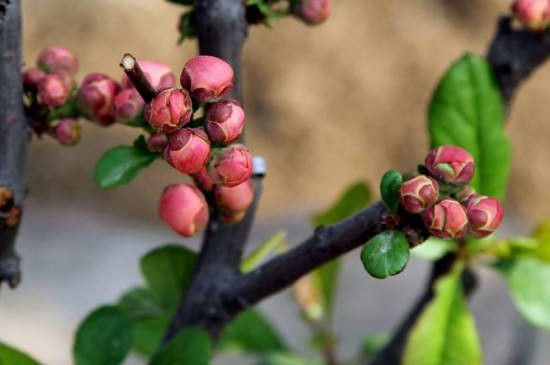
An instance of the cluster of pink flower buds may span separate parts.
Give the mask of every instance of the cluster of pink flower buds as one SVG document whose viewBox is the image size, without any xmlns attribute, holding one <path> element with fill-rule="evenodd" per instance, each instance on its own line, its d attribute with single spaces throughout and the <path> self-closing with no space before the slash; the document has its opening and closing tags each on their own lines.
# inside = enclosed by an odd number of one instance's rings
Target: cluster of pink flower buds
<svg viewBox="0 0 550 365">
<path fill-rule="evenodd" d="M 294 10 L 294 14 L 300 19 L 306 23 L 311 25 L 315 25 L 319 24 L 323 22 L 330 16 L 331 8 L 331 0 L 303 0 L 299 3 L 298 3 Z"/>
<path fill-rule="evenodd" d="M 409 177 L 401 186 L 399 192 L 399 201 L 404 210 L 412 214 L 422 214 L 422 218 L 427 228 L 432 235 L 445 239 L 455 239 L 463 237 L 469 232 L 476 237 L 484 237 L 489 235 L 497 229 L 503 217 L 503 211 L 500 201 L 492 197 L 482 196 L 476 193 L 468 184 L 474 176 L 475 168 L 473 157 L 464 149 L 454 146 L 442 146 L 433 150 L 426 156 L 425 165 L 428 175 L 419 174 Z"/>
<path fill-rule="evenodd" d="M 160 216 L 177 232 L 185 236 L 198 232 L 204 226 L 203 221 L 204 215 L 196 212 L 208 211 L 208 204 L 202 195 L 204 191 L 211 194 L 213 203 L 218 207 L 220 217 L 229 225 L 242 220 L 253 200 L 254 194 L 251 178 L 252 172 L 252 157 L 244 145 L 236 143 L 243 130 L 245 122 L 245 113 L 237 101 L 230 99 L 222 99 L 231 91 L 233 84 L 233 70 L 227 62 L 213 56 L 197 56 L 188 61 L 183 68 L 180 79 L 182 89 L 171 86 L 157 92 L 156 96 L 144 108 L 145 118 L 156 131 L 148 140 L 148 148 L 154 151 L 163 150 L 164 159 L 173 167 L 183 173 L 192 176 L 198 189 L 180 188 L 182 196 L 192 196 L 200 195 L 200 199 L 177 198 L 176 193 L 164 192 L 160 206 Z M 204 106 L 203 116 L 193 120 L 193 114 Z M 176 209 L 183 202 L 187 205 Z"/>
<path fill-rule="evenodd" d="M 550 0 L 515 0 L 511 7 L 514 17 L 520 21 L 525 27 L 534 31 L 542 31 L 550 25 Z"/>
</svg>

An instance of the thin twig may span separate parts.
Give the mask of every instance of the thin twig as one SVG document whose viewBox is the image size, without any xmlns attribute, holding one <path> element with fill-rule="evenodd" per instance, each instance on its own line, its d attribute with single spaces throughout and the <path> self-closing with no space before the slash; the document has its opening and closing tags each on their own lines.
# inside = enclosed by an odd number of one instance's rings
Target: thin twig
<svg viewBox="0 0 550 365">
<path fill-rule="evenodd" d="M 121 61 L 120 65 L 134 86 L 140 94 L 146 103 L 149 103 L 154 97 L 156 95 L 156 91 L 147 79 L 145 75 L 141 69 L 135 57 L 129 53 L 126 53 L 123 57 Z"/>
</svg>

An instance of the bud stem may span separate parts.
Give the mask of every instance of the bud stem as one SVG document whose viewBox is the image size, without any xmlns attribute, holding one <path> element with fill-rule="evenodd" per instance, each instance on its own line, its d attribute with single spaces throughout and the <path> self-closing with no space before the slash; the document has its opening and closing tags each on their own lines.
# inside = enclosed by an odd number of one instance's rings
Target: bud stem
<svg viewBox="0 0 550 365">
<path fill-rule="evenodd" d="M 155 90 L 148 80 L 138 64 L 136 58 L 132 55 L 130 53 L 126 53 L 123 57 L 120 64 L 121 67 L 146 103 L 148 103 L 153 99 L 156 94 Z"/>
</svg>

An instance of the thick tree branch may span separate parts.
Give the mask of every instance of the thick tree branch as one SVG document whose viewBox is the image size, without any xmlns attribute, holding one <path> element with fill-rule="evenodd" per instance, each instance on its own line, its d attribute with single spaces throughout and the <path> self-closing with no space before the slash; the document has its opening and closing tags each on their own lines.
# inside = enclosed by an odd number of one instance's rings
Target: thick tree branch
<svg viewBox="0 0 550 365">
<path fill-rule="evenodd" d="M 22 206 L 26 191 L 24 176 L 25 155 L 27 143 L 27 126 L 23 108 L 23 96 L 21 66 L 21 12 L 19 0 L 0 0 L 0 79 L 2 83 L 0 90 L 0 230 L 0 284 L 5 281 L 12 287 L 16 286 L 20 279 L 19 259 L 15 251 L 15 242 L 22 211 Z"/>
</svg>

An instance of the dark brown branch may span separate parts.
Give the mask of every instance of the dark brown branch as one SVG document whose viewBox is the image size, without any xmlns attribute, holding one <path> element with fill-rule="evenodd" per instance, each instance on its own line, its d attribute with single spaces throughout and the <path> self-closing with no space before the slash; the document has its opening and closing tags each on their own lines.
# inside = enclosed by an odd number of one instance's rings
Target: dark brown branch
<svg viewBox="0 0 550 365">
<path fill-rule="evenodd" d="M 21 216 L 23 201 L 26 194 L 26 187 L 24 175 L 25 157 L 28 135 L 27 124 L 23 109 L 23 94 L 21 68 L 21 12 L 19 0 L 0 0 L 0 79 L 2 83 L 0 90 L 0 150 L 0 283 L 7 282 L 11 287 L 15 287 L 20 279 L 19 259 L 15 251 L 15 241 Z"/>
<path fill-rule="evenodd" d="M 149 82 L 138 64 L 136 59 L 132 54 L 126 53 L 123 57 L 121 61 L 120 65 L 134 86 L 147 104 L 153 99 L 156 94 L 156 92 L 152 85 Z"/>
</svg>

